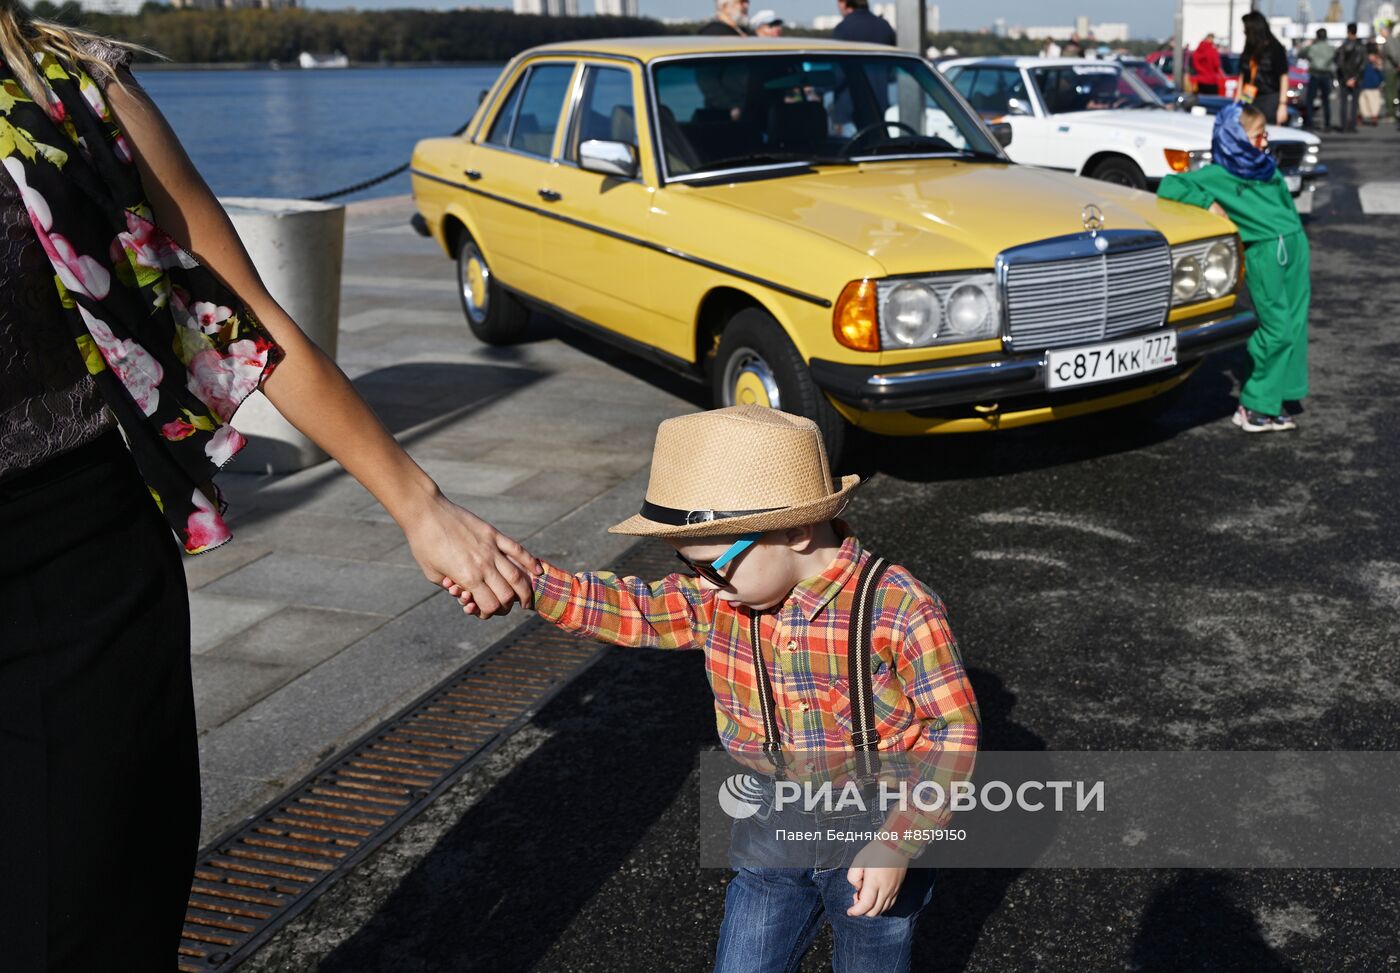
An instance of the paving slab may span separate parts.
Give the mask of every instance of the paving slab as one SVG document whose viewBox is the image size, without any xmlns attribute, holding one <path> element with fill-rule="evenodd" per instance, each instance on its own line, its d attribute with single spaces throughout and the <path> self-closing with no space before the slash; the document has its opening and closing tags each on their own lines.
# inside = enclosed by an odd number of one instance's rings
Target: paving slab
<svg viewBox="0 0 1400 973">
<path fill-rule="evenodd" d="M 252 599 L 276 599 L 284 603 L 364 611 L 393 615 L 405 611 L 433 594 L 433 588 L 418 570 L 372 562 L 277 551 L 270 554 L 251 565 L 228 574 L 200 590 Z"/>
<path fill-rule="evenodd" d="M 217 594 L 207 591 L 195 591 L 190 594 L 191 636 L 191 650 L 195 655 L 206 652 L 285 607 L 281 601 L 243 598 Z"/>
</svg>

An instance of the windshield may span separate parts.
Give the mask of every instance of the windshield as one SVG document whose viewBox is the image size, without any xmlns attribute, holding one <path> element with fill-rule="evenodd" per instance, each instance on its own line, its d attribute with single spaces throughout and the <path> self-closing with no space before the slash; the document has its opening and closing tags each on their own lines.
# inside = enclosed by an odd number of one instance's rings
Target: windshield
<svg viewBox="0 0 1400 973">
<path fill-rule="evenodd" d="M 696 57 L 664 62 L 652 67 L 658 122 L 668 178 L 686 177 L 760 166 L 839 164 L 894 157 L 955 155 L 1004 161 L 998 147 L 923 60 L 910 57 L 822 53 Z"/>
<path fill-rule="evenodd" d="M 1162 102 L 1135 77 L 1115 64 L 1061 66 L 1031 69 L 1031 75 L 1041 94 L 1048 111 L 1052 114 L 1131 108 L 1162 108 Z"/>
<path fill-rule="evenodd" d="M 1128 69 L 1160 98 L 1170 98 L 1174 90 L 1174 83 L 1156 67 L 1144 61 L 1128 65 Z"/>
</svg>

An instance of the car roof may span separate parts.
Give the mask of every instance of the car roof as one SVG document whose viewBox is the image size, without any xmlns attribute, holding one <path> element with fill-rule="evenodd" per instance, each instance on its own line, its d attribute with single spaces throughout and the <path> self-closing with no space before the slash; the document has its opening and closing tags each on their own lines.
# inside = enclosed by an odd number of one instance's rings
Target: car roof
<svg viewBox="0 0 1400 973">
<path fill-rule="evenodd" d="M 878 44 L 854 43 L 825 39 L 794 37 L 763 38 L 698 35 L 670 35 L 665 36 L 595 39 L 542 45 L 523 52 L 521 56 L 534 56 L 543 54 L 604 55 L 624 57 L 644 62 L 677 55 L 752 52 L 806 51 L 844 53 L 872 52 L 917 57 L 913 53 Z"/>
<path fill-rule="evenodd" d="M 1117 58 L 1044 58 L 1033 55 L 1010 56 L 1006 55 L 980 57 L 962 57 L 950 62 L 948 66 L 986 65 L 1023 68 L 1028 67 L 1099 66 L 1119 64 Z"/>
</svg>

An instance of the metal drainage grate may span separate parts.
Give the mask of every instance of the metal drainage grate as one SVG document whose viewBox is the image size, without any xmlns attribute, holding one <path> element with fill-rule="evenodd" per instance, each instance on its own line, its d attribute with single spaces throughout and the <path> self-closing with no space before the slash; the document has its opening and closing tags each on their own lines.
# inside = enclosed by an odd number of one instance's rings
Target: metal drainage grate
<svg viewBox="0 0 1400 973">
<path fill-rule="evenodd" d="M 579 640 L 533 618 L 391 719 L 330 760 L 246 822 L 216 840 L 200 853 L 186 916 L 178 968 L 189 973 L 233 969 L 341 877 L 405 825 L 476 762 L 528 720 L 548 700 L 607 651 L 607 647 Z M 659 577 L 670 571 L 673 559 L 668 548 L 645 541 L 629 550 L 614 568 L 618 573 Z"/>
</svg>

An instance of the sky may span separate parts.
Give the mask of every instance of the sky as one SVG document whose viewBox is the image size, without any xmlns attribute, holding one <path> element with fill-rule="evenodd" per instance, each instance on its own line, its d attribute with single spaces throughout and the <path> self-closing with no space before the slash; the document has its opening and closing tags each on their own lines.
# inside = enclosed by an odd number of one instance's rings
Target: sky
<svg viewBox="0 0 1400 973">
<path fill-rule="evenodd" d="M 939 4 L 943 30 L 974 30 L 990 26 L 997 17 L 1005 18 L 1008 24 L 1025 26 L 1072 25 L 1077 15 L 1087 15 L 1092 22 L 1129 22 L 1131 36 L 1159 38 L 1171 34 L 1175 5 L 1174 0 L 994 0 L 990 3 L 980 3 L 973 0 L 943 0 Z M 313 9 L 331 9 L 353 6 L 363 9 L 384 9 L 396 7 L 451 9 L 463 6 L 511 7 L 511 0 L 304 0 L 306 6 Z M 835 0 L 751 0 L 751 12 L 767 7 L 800 23 L 810 23 L 815 16 L 835 13 Z M 704 19 L 713 11 L 711 0 L 639 0 L 642 15 L 663 18 Z M 578 0 L 581 13 L 592 13 L 593 0 Z"/>
</svg>

